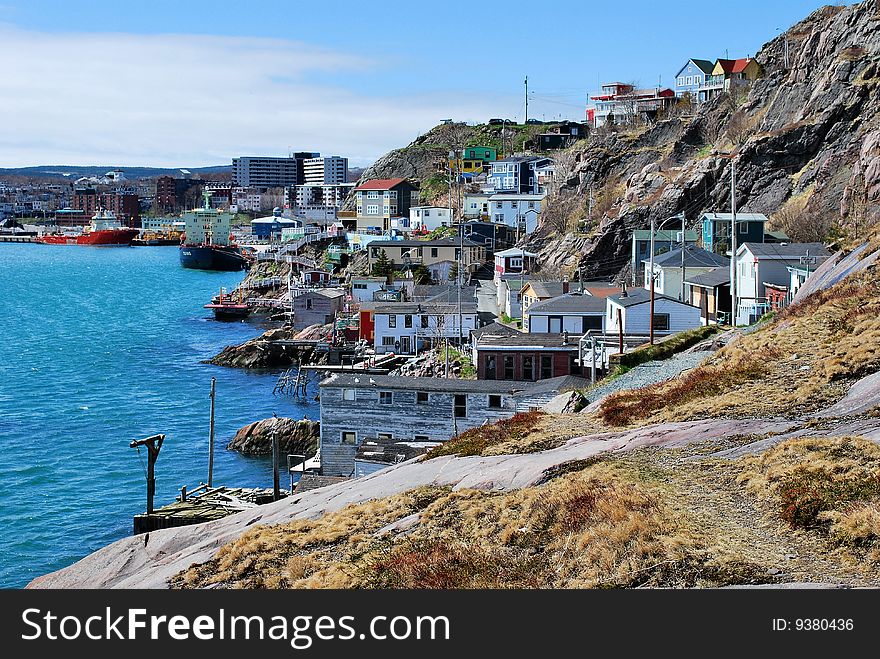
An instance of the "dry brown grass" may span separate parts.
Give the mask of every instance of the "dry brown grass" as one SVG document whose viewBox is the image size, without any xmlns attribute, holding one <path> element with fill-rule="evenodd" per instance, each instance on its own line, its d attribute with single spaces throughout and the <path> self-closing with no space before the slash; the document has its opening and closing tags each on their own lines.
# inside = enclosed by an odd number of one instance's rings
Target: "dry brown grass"
<svg viewBox="0 0 880 659">
<path fill-rule="evenodd" d="M 855 550 L 868 552 L 869 561 L 880 561 L 880 456 L 880 446 L 863 438 L 846 437 L 831 439 L 795 439 L 786 441 L 759 455 L 742 460 L 743 470 L 738 481 L 745 484 L 749 491 L 774 503 L 778 516 L 793 527 L 817 530 L 828 536 L 832 543 Z"/>
<path fill-rule="evenodd" d="M 489 454 L 492 448 L 503 444 L 511 448 L 506 453 L 530 452 L 544 448 L 544 442 L 539 442 L 537 447 L 526 441 L 544 414 L 538 410 L 516 414 L 512 417 L 489 424 L 470 429 L 430 450 L 425 456 L 426 460 L 446 455 L 467 456 Z M 515 450 L 526 445 L 531 446 L 530 450 Z"/>
<path fill-rule="evenodd" d="M 738 338 L 720 350 L 702 366 L 668 382 L 610 396 L 601 407 L 598 417 L 611 425 L 621 425 L 715 417 L 744 417 L 794 415 L 821 409 L 839 399 L 853 380 L 880 369 L 880 271 L 872 269 L 855 275 L 788 308 L 760 330 Z"/>
<path fill-rule="evenodd" d="M 287 588 L 306 587 L 438 588 L 710 586 L 756 579 L 756 568 L 736 554 L 713 547 L 712 542 L 685 524 L 682 515 L 669 504 L 669 493 L 660 487 L 636 482 L 629 471 L 598 461 L 573 472 L 558 475 L 542 485 L 504 493 L 469 490 L 422 490 L 350 507 L 315 520 L 254 529 L 220 550 L 213 560 L 183 572 L 172 581 L 175 587 Z M 420 509 L 419 523 L 408 531 L 379 536 L 377 530 Z"/>
</svg>

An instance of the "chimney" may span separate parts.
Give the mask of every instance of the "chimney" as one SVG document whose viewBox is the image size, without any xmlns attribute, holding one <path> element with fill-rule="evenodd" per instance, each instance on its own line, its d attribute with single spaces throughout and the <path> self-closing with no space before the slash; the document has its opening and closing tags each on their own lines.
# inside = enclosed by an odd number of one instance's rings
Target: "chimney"
<svg viewBox="0 0 880 659">
<path fill-rule="evenodd" d="M 628 293 L 626 287 L 626 283 L 625 279 L 622 283 L 622 290 L 620 294 L 620 298 L 624 298 L 628 297 Z"/>
<path fill-rule="evenodd" d="M 566 330 L 567 331 L 563 331 L 562 338 L 562 345 L 566 346 L 568 345 L 569 337 L 568 331 Z"/>
<path fill-rule="evenodd" d="M 579 291 L 582 295 L 584 291 L 582 274 L 580 268 L 578 268 Z"/>
<path fill-rule="evenodd" d="M 567 279 L 562 281 L 562 290 L 563 294 L 567 294 L 569 291 L 569 282 Z"/>
</svg>

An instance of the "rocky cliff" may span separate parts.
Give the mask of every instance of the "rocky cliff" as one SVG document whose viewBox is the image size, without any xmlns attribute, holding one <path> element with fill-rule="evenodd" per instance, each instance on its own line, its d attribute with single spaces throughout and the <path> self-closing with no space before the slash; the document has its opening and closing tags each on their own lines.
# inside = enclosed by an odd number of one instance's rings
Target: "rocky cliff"
<svg viewBox="0 0 880 659">
<path fill-rule="evenodd" d="M 755 56 L 764 72 L 749 88 L 718 97 L 694 110 L 679 104 L 665 119 L 653 125 L 594 131 L 587 143 L 567 151 L 560 159 L 556 190 L 549 197 L 541 228 L 528 240 L 528 246 L 539 252 L 546 267 L 570 272 L 581 266 L 588 277 L 614 276 L 628 263 L 631 230 L 643 229 L 683 211 L 692 226 L 703 211 L 730 212 L 731 162 L 736 166 L 736 193 L 738 210 L 766 213 L 774 222 L 774 228 L 786 230 L 793 239 L 809 239 L 819 235 L 856 237 L 880 219 L 880 18 L 876 0 L 847 7 L 833 6 L 821 8 L 764 46 Z"/>
</svg>

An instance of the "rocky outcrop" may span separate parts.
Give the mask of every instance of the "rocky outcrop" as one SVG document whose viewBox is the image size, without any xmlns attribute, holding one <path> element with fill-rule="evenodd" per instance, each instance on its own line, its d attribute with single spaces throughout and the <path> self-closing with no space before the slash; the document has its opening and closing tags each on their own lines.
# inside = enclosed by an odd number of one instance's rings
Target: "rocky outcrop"
<svg viewBox="0 0 880 659">
<path fill-rule="evenodd" d="M 313 457 L 317 450 L 319 437 L 319 422 L 306 419 L 298 420 L 282 417 L 273 417 L 249 424 L 240 429 L 229 443 L 226 448 L 247 455 L 271 455 L 273 435 L 277 435 L 281 455 L 291 454 L 304 455 L 308 458 Z"/>
<path fill-rule="evenodd" d="M 755 56 L 764 72 L 743 94 L 723 95 L 699 107 L 694 114 L 669 118 L 640 131 L 594 132 L 586 146 L 571 150 L 572 164 L 564 166 L 559 188 L 548 197 L 545 216 L 552 216 L 554 206 L 578 208 L 568 228 L 587 218 L 590 192 L 597 210 L 582 233 L 561 235 L 557 224 L 541 227 L 524 245 L 540 253 L 552 268 L 562 267 L 570 275 L 579 265 L 590 278 L 613 276 L 626 266 L 630 250 L 630 233 L 683 211 L 692 226 L 704 210 L 725 212 L 730 208 L 731 158 L 725 154 L 733 151 L 737 174 L 737 203 L 739 210 L 772 214 L 791 206 L 797 213 L 821 215 L 855 236 L 880 218 L 880 22 L 876 0 L 845 7 L 823 7 L 764 46 Z M 788 41 L 788 66 L 784 59 Z"/>
<path fill-rule="evenodd" d="M 326 362 L 326 353 L 319 353 L 310 345 L 288 345 L 285 341 L 316 340 L 328 336 L 330 325 L 315 325 L 298 332 L 288 328 L 269 329 L 260 336 L 239 345 L 227 346 L 216 356 L 205 363 L 236 368 L 251 368 L 260 369 L 285 368 L 295 364 L 318 364 Z"/>
</svg>

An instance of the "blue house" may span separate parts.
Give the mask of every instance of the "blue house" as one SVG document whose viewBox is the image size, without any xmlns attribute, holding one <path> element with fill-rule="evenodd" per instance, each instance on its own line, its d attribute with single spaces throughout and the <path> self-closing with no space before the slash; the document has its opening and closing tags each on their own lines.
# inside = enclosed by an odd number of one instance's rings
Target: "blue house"
<svg viewBox="0 0 880 659">
<path fill-rule="evenodd" d="M 251 225 L 254 236 L 261 239 L 280 239 L 281 235 L 282 229 L 302 226 L 302 222 L 298 220 L 282 217 L 282 212 L 280 208 L 276 207 L 273 211 L 273 215 L 252 220 Z"/>
<path fill-rule="evenodd" d="M 700 103 L 707 101 L 706 89 L 700 90 L 706 83 L 707 77 L 711 75 L 714 67 L 714 63 L 710 61 L 701 59 L 689 59 L 686 63 L 677 73 L 675 77 L 675 93 L 678 98 L 682 97 L 685 93 L 689 94 L 693 102 Z"/>
<path fill-rule="evenodd" d="M 731 229 L 732 213 L 704 213 L 701 219 L 703 248 L 709 251 L 724 255 L 731 250 Z M 765 224 L 769 219 L 761 213 L 737 213 L 736 220 L 737 229 L 736 238 L 737 246 L 747 242 L 754 243 L 765 243 Z"/>
</svg>

